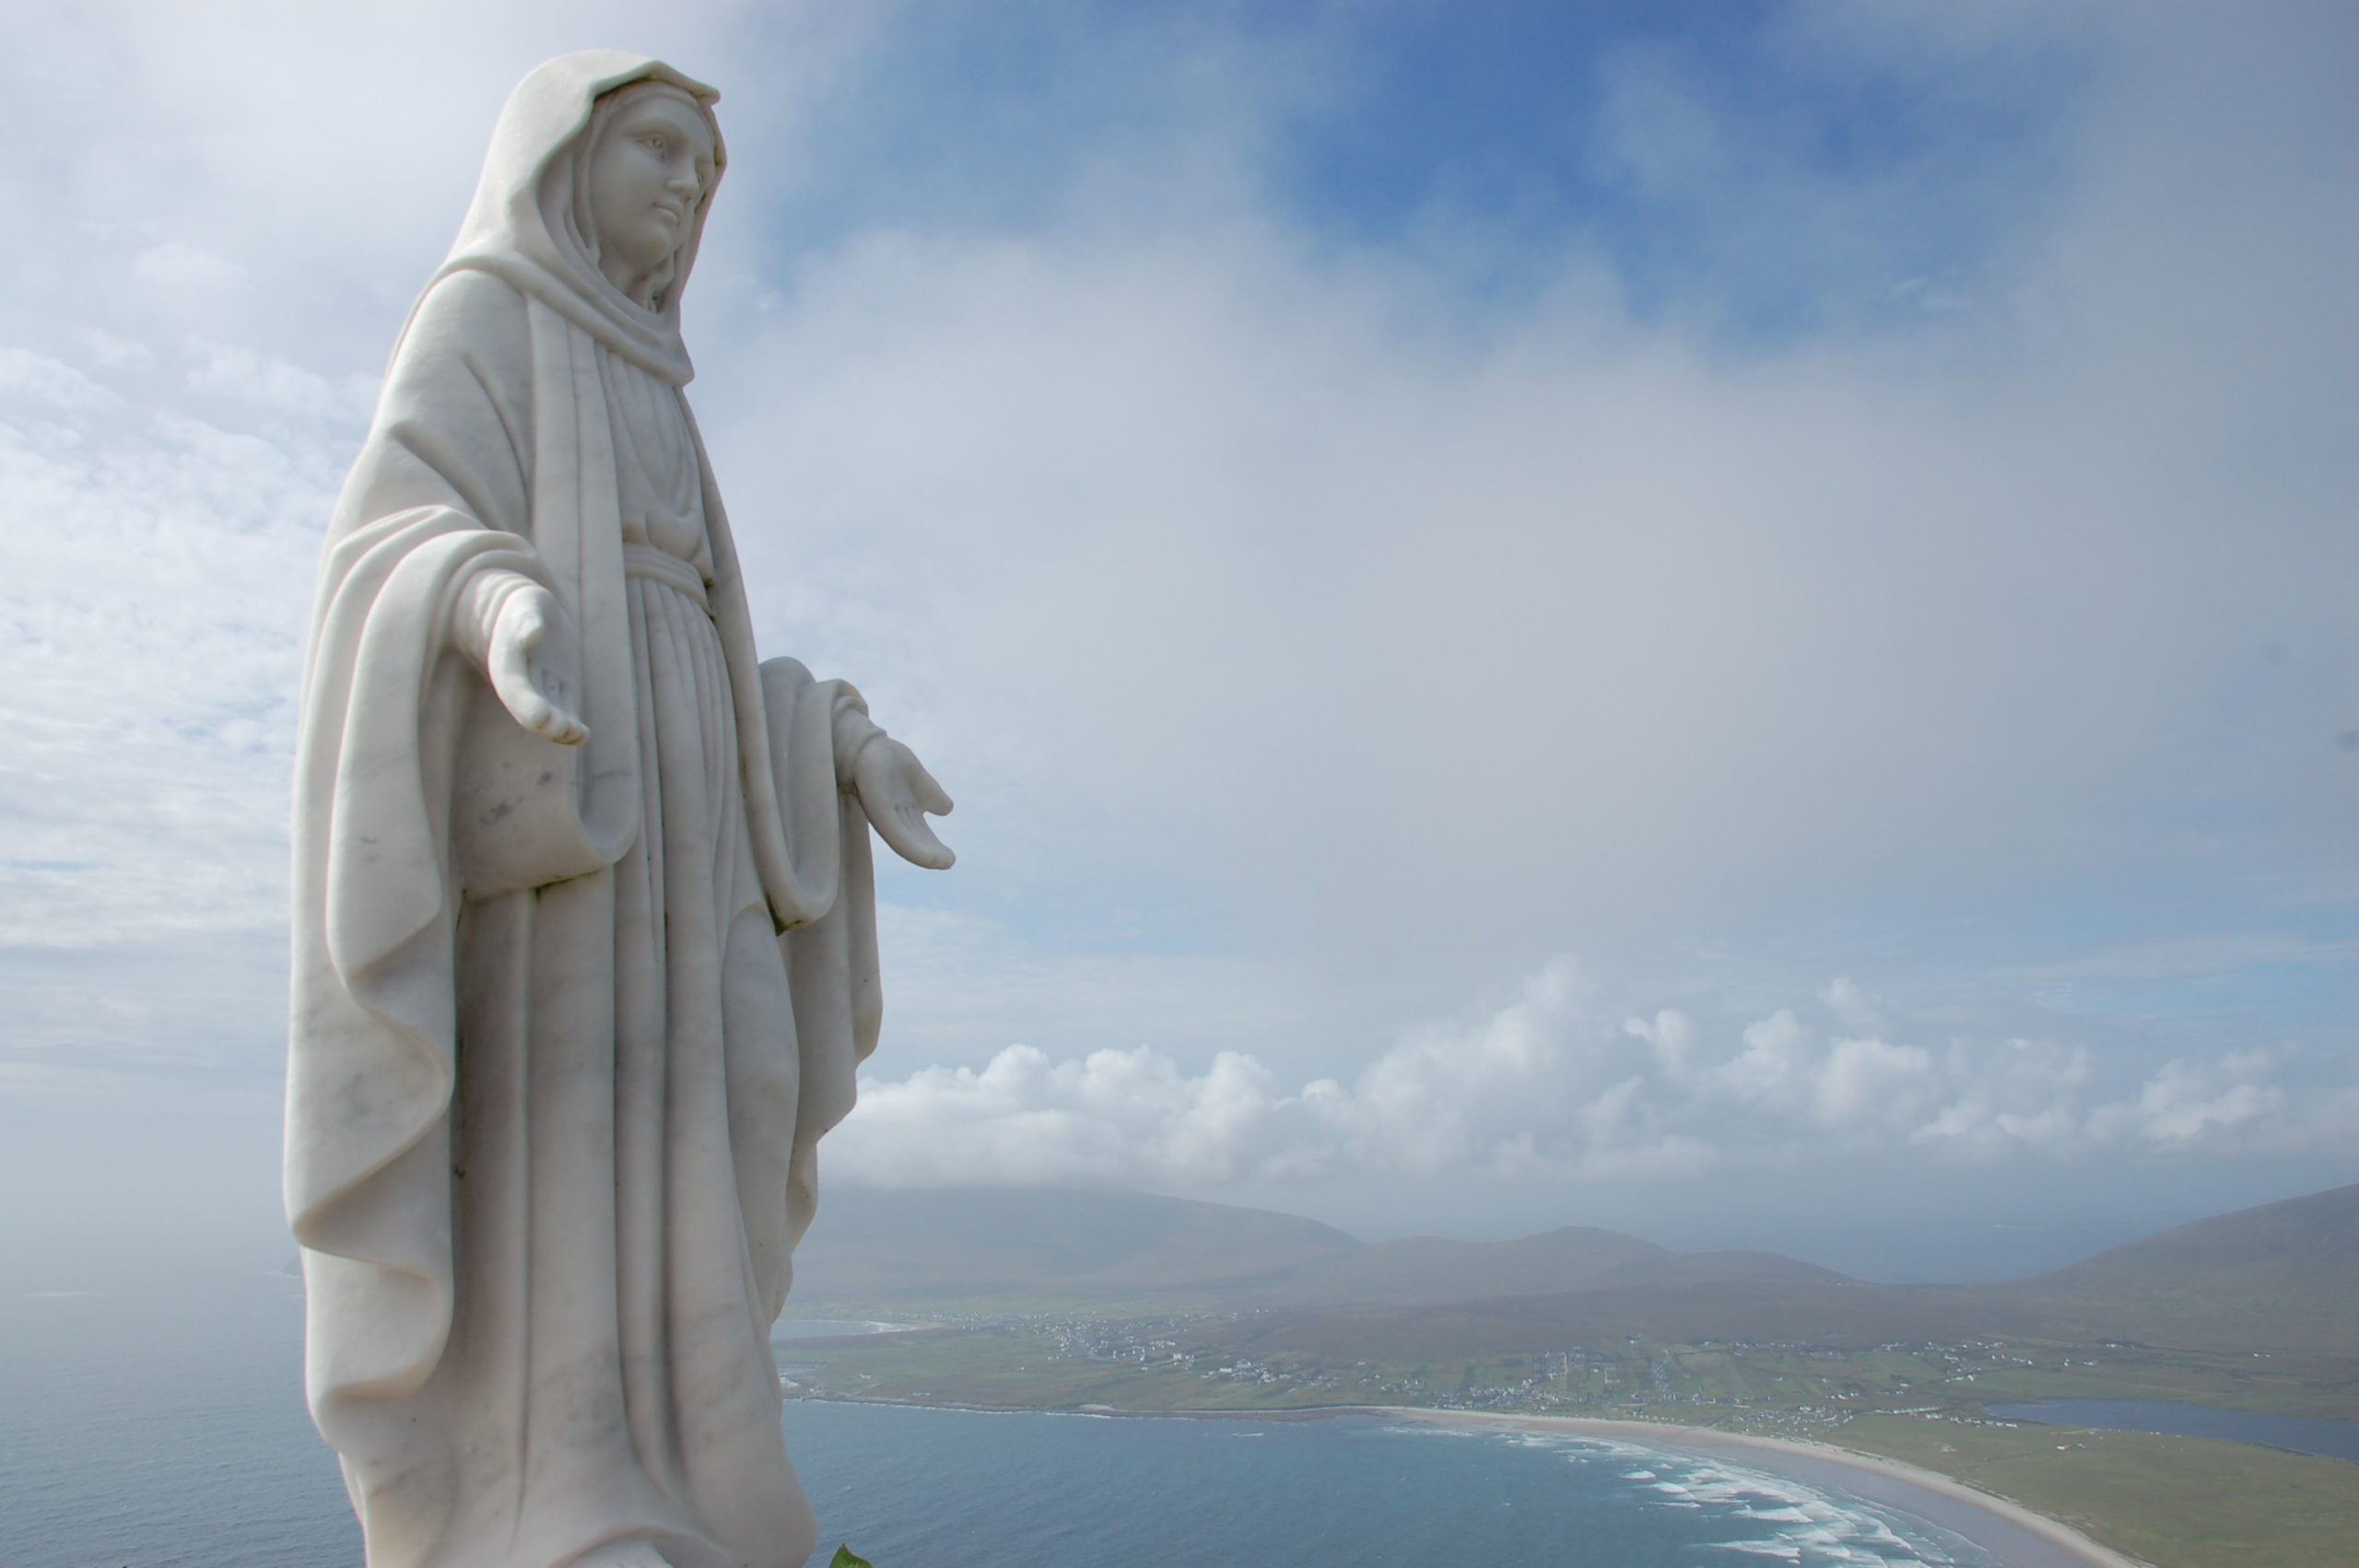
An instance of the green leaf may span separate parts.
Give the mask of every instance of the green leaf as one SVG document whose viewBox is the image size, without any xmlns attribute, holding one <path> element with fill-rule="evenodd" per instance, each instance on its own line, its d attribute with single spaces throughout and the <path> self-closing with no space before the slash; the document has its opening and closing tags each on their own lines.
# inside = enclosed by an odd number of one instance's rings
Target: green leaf
<svg viewBox="0 0 2359 1568">
<path fill-rule="evenodd" d="M 874 1568 L 868 1561 L 853 1553 L 847 1545 L 839 1545 L 839 1549 L 829 1562 L 828 1568 Z"/>
</svg>

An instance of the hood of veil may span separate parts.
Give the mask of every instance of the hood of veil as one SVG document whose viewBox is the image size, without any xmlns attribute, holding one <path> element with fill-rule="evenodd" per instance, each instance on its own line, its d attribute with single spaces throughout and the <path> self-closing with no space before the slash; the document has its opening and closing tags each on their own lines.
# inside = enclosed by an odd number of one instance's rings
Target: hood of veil
<svg viewBox="0 0 2359 1568">
<path fill-rule="evenodd" d="M 651 58 L 624 51 L 593 50 L 560 56 L 538 66 L 520 82 L 499 116 L 475 197 L 452 252 L 433 281 L 462 270 L 487 271 L 549 306 L 589 333 L 608 349 L 679 386 L 691 379 L 694 370 L 680 334 L 680 301 L 726 158 L 720 130 L 711 111 L 718 91 Z M 700 111 L 714 140 L 714 173 L 693 214 L 654 310 L 631 300 L 600 272 L 588 206 L 587 162 L 604 118 L 599 104 L 604 95 L 640 82 L 662 83 L 685 94 Z"/>
</svg>

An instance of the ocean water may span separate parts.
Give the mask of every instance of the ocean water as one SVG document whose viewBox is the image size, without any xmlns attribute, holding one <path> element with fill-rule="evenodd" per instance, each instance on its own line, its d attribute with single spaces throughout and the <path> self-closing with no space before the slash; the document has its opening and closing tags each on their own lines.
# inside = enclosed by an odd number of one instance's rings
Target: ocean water
<svg viewBox="0 0 2359 1568">
<path fill-rule="evenodd" d="M 1994 1568 L 1994 1560 L 1959 1538 L 1857 1500 L 1734 1464 L 1624 1444 L 1413 1425 L 1371 1415 L 1285 1421 L 982 1412 L 797 1401 L 787 1408 L 786 1427 L 823 1527 L 823 1557 L 840 1539 L 884 1568 L 1154 1568 L 1232 1562 L 1319 1568 L 1439 1568 L 1478 1563 L 1554 1568 L 1902 1568 L 1902 1564 Z"/>
<path fill-rule="evenodd" d="M 1624 1445 L 1411 1426 L 1374 1416 L 1285 1421 L 992 1413 L 795 1401 L 786 1407 L 787 1437 L 822 1522 L 822 1561 L 842 1540 L 886 1568 L 1142 1568 L 1228 1562 L 1316 1567 L 1528 1563 L 1535 1568 L 1993 1568 L 1993 1559 L 1954 1536 L 1833 1490 L 1778 1479 L 1737 1464 Z M 161 1303 L 148 1296 L 26 1294 L 0 1297 L 0 1568 L 332 1568 L 358 1562 L 358 1540 L 334 1463 L 310 1426 L 299 1395 L 299 1304 L 292 1280 L 272 1279 Z"/>
</svg>

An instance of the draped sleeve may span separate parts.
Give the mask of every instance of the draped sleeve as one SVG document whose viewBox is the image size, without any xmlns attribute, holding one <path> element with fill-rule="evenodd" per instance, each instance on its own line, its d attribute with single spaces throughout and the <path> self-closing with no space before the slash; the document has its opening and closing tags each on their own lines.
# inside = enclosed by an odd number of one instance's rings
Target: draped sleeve
<svg viewBox="0 0 2359 1568">
<path fill-rule="evenodd" d="M 456 1030 L 452 932 L 460 896 L 450 866 L 450 803 L 460 736 L 479 682 L 452 650 L 451 617 L 477 573 L 540 579 L 543 568 L 523 532 L 530 481 L 528 449 L 517 439 L 530 405 L 522 300 L 492 286 L 438 288 L 422 300 L 391 367 L 377 418 L 328 528 L 304 685 L 295 779 L 292 961 L 285 1196 L 295 1235 L 307 1251 L 310 1378 L 316 1413 L 331 1434 L 352 1400 L 416 1387 L 438 1361 L 452 1311 L 447 1128 Z"/>
</svg>

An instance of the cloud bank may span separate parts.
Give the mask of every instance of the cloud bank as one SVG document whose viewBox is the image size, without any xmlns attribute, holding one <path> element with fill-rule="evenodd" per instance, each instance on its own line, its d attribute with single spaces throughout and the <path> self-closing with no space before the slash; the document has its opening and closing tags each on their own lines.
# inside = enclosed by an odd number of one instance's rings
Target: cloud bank
<svg viewBox="0 0 2359 1568">
<path fill-rule="evenodd" d="M 1030 1046 L 1007 1047 L 980 1069 L 937 1067 L 863 1080 L 860 1105 L 828 1145 L 832 1173 L 859 1186 L 1117 1184 L 1170 1189 L 1356 1176 L 1472 1175 L 1553 1182 L 1926 1160 L 1954 1166 L 2016 1160 L 2327 1153 L 2359 1137 L 2359 1086 L 2294 1091 L 2285 1080 L 2300 1050 L 2290 1045 L 2167 1060 L 2142 1081 L 2113 1082 L 2085 1046 L 2025 1038 L 1931 1040 L 1881 1026 L 1881 1010 L 1851 982 L 1837 978 L 1803 1014 L 1783 1007 L 1719 1038 L 1675 1009 L 1612 1023 L 1597 1014 L 1572 963 L 1558 959 L 1530 978 L 1515 1000 L 1480 1018 L 1413 1031 L 1348 1083 L 1326 1077 L 1292 1086 L 1250 1053 L 1223 1050 L 1193 1075 L 1164 1052 L 1145 1047 L 1054 1059 Z"/>
</svg>

